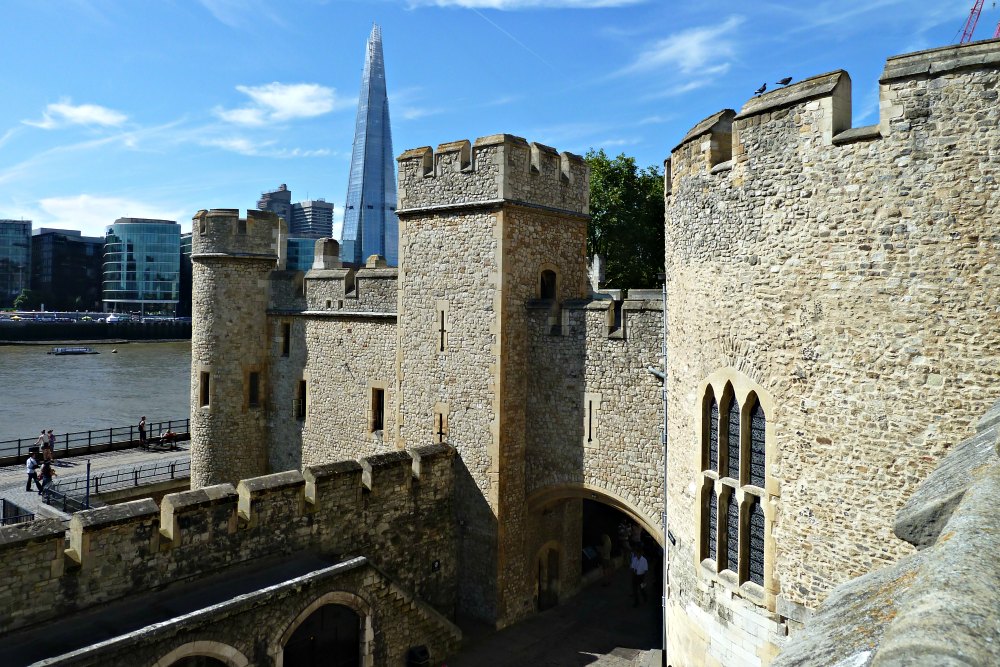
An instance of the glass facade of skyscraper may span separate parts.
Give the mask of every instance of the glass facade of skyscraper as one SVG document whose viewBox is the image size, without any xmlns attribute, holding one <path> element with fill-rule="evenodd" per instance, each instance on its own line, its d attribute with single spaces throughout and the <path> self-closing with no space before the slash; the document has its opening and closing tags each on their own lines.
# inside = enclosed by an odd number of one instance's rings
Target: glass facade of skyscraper
<svg viewBox="0 0 1000 667">
<path fill-rule="evenodd" d="M 302 271 L 309 271 L 312 266 L 314 258 L 316 239 L 308 238 L 287 238 L 286 267 L 287 270 Z"/>
<path fill-rule="evenodd" d="M 375 25 L 368 40 L 356 121 L 356 125 L 342 233 L 343 260 L 359 266 L 364 264 L 369 255 L 382 255 L 392 267 L 398 262 L 398 219 L 396 214 L 397 194 L 395 175 L 396 163 L 393 155 L 381 34 L 379 27 Z"/>
<path fill-rule="evenodd" d="M 180 225 L 172 221 L 131 218 L 120 218 L 108 227 L 105 245 L 103 302 L 106 311 L 152 314 L 175 314 L 179 297 L 180 263 Z"/>
<path fill-rule="evenodd" d="M 10 307 L 22 290 L 30 287 L 31 269 L 31 221 L 15 220 L 0 220 L 0 307 Z"/>
</svg>

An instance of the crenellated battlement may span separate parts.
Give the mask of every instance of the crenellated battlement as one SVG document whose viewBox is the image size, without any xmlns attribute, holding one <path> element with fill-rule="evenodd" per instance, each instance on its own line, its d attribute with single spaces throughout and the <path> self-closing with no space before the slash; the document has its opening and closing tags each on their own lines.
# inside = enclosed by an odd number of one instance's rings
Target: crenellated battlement
<svg viewBox="0 0 1000 667">
<path fill-rule="evenodd" d="M 428 146 L 405 151 L 397 159 L 399 166 L 398 188 L 400 217 L 431 208 L 452 208 L 467 205 L 496 204 L 503 201 L 546 207 L 583 215 L 589 214 L 589 169 L 582 157 L 507 134 L 498 134 L 476 139 L 474 143 L 464 140 L 440 144 L 435 152 Z"/>
<path fill-rule="evenodd" d="M 64 612 L 158 588 L 187 578 L 201 577 L 230 566 L 271 555 L 311 550 L 322 554 L 364 555 L 405 583 L 417 581 L 436 559 L 449 569 L 454 567 L 451 509 L 453 448 L 442 444 L 369 457 L 358 461 L 345 461 L 241 480 L 237 485 L 223 484 L 167 495 L 158 506 L 150 498 L 73 514 L 68 531 L 60 521 L 44 520 L 0 528 L 0 561 L 7 572 L 35 571 L 37 576 L 7 577 L 0 584 L 0 599 L 9 600 L 16 612 L 0 619 L 0 633 L 47 619 Z M 440 605 L 450 593 L 430 591 L 427 600 Z M 426 517 L 426 521 L 415 523 L 416 516 Z"/>
<path fill-rule="evenodd" d="M 194 259 L 207 255 L 229 255 L 235 257 L 268 259 L 273 257 L 280 268 L 284 268 L 285 250 L 282 241 L 288 235 L 286 223 L 274 213 L 266 211 L 248 210 L 245 218 L 240 218 L 238 209 L 200 210 L 192 219 L 192 254 Z"/>
<path fill-rule="evenodd" d="M 951 106 L 960 100 L 961 111 L 987 112 L 997 107 L 995 86 L 1000 65 L 1000 41 L 994 40 L 959 46 L 950 46 L 888 58 L 880 80 L 878 123 L 869 126 L 852 127 L 851 77 L 843 69 L 820 75 L 750 98 L 737 113 L 727 108 L 697 123 L 671 152 L 668 191 L 686 177 L 701 174 L 726 175 L 738 184 L 744 181 L 742 171 L 772 159 L 792 157 L 805 163 L 822 154 L 844 155 L 864 149 L 869 160 L 893 160 L 897 153 L 892 149 L 867 148 L 871 142 L 881 140 L 896 143 L 909 140 L 912 131 L 918 127 L 939 135 L 978 131 L 971 127 L 955 127 L 952 122 L 956 110 Z M 927 148 L 932 151 L 945 144 L 931 141 Z"/>
</svg>

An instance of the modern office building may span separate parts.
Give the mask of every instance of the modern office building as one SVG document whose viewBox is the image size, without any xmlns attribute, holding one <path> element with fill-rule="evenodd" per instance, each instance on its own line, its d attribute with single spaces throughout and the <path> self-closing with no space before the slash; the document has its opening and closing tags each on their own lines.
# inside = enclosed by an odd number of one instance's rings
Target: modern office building
<svg viewBox="0 0 1000 667">
<path fill-rule="evenodd" d="M 79 230 L 40 228 L 33 231 L 31 246 L 31 283 L 37 299 L 45 304 L 47 310 L 96 310 L 101 308 L 102 295 L 104 238 L 83 236 Z"/>
<path fill-rule="evenodd" d="M 289 233 L 290 237 L 316 239 L 332 236 L 334 205 L 321 198 L 316 200 L 309 200 L 293 204 L 291 208 L 291 220 L 289 224 Z"/>
<path fill-rule="evenodd" d="M 31 270 L 31 221 L 19 220 L 0 220 L 0 307 L 9 307 L 22 290 L 30 288 Z"/>
<path fill-rule="evenodd" d="M 396 163 L 393 153 L 380 27 L 374 25 L 368 40 L 356 121 L 356 126 L 342 234 L 342 256 L 344 261 L 359 266 L 364 264 L 368 256 L 375 254 L 384 256 L 390 266 L 396 266 L 398 255 L 398 219 L 396 215 L 397 195 L 395 175 Z"/>
<path fill-rule="evenodd" d="M 104 258 L 104 281 L 103 298 L 105 311 L 151 314 L 175 314 L 179 299 L 180 261 L 180 225 L 173 221 L 136 218 L 120 218 L 107 228 Z"/>
<path fill-rule="evenodd" d="M 257 208 L 260 210 L 274 212 L 289 224 L 292 216 L 291 211 L 291 193 L 286 184 L 282 184 L 275 190 L 267 191 L 263 192 L 257 203 Z"/>
<path fill-rule="evenodd" d="M 192 310 L 192 264 L 191 260 L 192 248 L 192 232 L 182 233 L 180 239 L 180 259 L 179 292 L 178 304 L 176 312 L 177 317 L 190 317 Z"/>
<path fill-rule="evenodd" d="M 309 271 L 312 266 L 314 258 L 316 239 L 310 238 L 298 238 L 292 237 L 287 239 L 286 248 L 286 269 L 294 271 Z"/>
</svg>

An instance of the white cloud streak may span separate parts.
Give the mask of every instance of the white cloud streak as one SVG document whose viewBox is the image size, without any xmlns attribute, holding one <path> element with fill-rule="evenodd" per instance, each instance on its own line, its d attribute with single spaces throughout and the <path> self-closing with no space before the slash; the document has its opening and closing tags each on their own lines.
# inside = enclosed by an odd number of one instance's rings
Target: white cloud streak
<svg viewBox="0 0 1000 667">
<path fill-rule="evenodd" d="M 79 229 L 84 235 L 103 236 L 106 227 L 120 217 L 141 217 L 179 221 L 184 214 L 182 209 L 163 207 L 147 202 L 118 197 L 112 197 L 88 194 L 80 194 L 69 196 L 43 198 L 38 203 L 39 211 L 33 222 L 38 227 L 42 226 L 72 229 Z"/>
<path fill-rule="evenodd" d="M 215 108 L 214 112 L 216 116 L 225 121 L 234 124 L 255 127 L 297 119 L 314 117 L 326 114 L 336 109 L 353 106 L 353 100 L 338 99 L 335 89 L 312 83 L 284 84 L 277 81 L 268 84 L 253 86 L 240 85 L 235 88 L 250 98 L 251 102 L 249 106 L 232 109 Z"/>
<path fill-rule="evenodd" d="M 284 159 L 306 157 L 318 157 L 331 155 L 331 151 L 327 149 L 273 148 L 276 142 L 272 140 L 264 141 L 252 141 L 244 137 L 230 137 L 209 139 L 201 141 L 201 145 L 208 147 L 213 147 L 251 157 L 260 157 Z"/>
<path fill-rule="evenodd" d="M 53 129 L 73 125 L 112 127 L 120 126 L 128 120 L 127 115 L 109 108 L 92 104 L 73 105 L 69 99 L 60 102 L 47 105 L 41 120 L 23 120 L 24 124 L 42 129 Z"/>
<path fill-rule="evenodd" d="M 651 72 L 671 68 L 678 70 L 682 75 L 710 75 L 722 73 L 729 67 L 727 60 L 735 56 L 736 46 L 731 34 L 744 20 L 741 16 L 732 16 L 718 25 L 687 29 L 656 42 L 640 54 L 633 63 L 620 70 L 617 74 L 622 75 Z"/>
</svg>

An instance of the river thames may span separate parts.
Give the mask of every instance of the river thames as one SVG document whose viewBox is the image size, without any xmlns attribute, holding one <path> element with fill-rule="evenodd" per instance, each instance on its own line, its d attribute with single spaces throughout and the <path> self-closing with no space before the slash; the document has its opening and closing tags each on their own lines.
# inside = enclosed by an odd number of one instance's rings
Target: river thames
<svg viewBox="0 0 1000 667">
<path fill-rule="evenodd" d="M 165 343 L 147 342 L 87 345 L 102 354 L 73 356 L 57 356 L 49 354 L 53 345 L 0 346 L 0 441 L 18 438 L 36 438 L 42 428 L 51 429 L 57 434 L 137 424 L 143 414 L 149 422 L 188 418 L 189 414 L 190 386 L 190 341 Z"/>
</svg>

